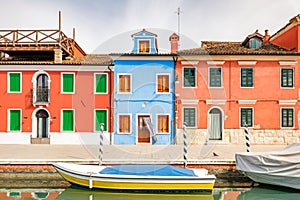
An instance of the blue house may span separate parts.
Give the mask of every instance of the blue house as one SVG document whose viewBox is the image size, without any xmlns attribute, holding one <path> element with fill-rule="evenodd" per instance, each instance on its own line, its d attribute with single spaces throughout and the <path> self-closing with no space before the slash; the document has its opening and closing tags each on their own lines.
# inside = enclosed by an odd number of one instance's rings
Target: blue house
<svg viewBox="0 0 300 200">
<path fill-rule="evenodd" d="M 113 144 L 137 144 L 141 143 L 158 144 L 172 144 L 174 141 L 174 68 L 174 59 L 172 54 L 159 54 L 157 46 L 157 35 L 144 30 L 132 35 L 134 46 L 132 52 L 127 54 L 112 54 L 114 64 L 114 85 L 115 89 L 114 96 L 114 127 Z"/>
</svg>

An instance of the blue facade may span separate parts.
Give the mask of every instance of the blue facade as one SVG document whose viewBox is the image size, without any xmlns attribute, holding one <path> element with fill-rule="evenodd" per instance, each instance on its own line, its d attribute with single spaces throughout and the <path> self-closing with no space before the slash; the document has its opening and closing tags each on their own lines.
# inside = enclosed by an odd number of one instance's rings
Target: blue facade
<svg viewBox="0 0 300 200">
<path fill-rule="evenodd" d="M 115 120 L 114 129 L 114 144 L 136 144 L 140 143 L 159 144 L 172 144 L 174 141 L 174 62 L 172 56 L 153 55 L 140 56 L 132 54 L 128 55 L 124 55 L 115 60 L 114 61 L 114 84 L 115 88 L 114 97 L 114 116 Z M 145 124 L 144 119 L 150 117 L 157 140 L 153 137 L 152 137 Z M 139 37 L 135 37 L 133 42 L 138 42 Z M 156 49 L 153 45 L 151 48 Z M 155 39 L 153 35 L 151 39 Z"/>
</svg>

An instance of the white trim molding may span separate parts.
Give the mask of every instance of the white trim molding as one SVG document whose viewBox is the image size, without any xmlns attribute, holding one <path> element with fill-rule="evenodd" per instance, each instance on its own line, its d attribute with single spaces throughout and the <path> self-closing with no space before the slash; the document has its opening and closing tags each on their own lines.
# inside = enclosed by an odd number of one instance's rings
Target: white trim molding
<svg viewBox="0 0 300 200">
<path fill-rule="evenodd" d="M 196 60 L 187 60 L 185 61 L 181 61 L 181 64 L 184 65 L 196 65 L 200 62 Z"/>
<path fill-rule="evenodd" d="M 222 105 L 226 104 L 226 100 L 206 100 L 206 104 L 211 104 L 218 105 L 216 104 L 221 105 Z"/>
<path fill-rule="evenodd" d="M 256 104 L 257 100 L 238 100 L 238 103 L 241 104 Z"/>
<path fill-rule="evenodd" d="M 194 105 L 197 105 L 199 101 L 200 100 L 186 100 L 182 99 L 181 102 L 181 104 L 187 104 L 192 105 L 190 104 Z"/>
<path fill-rule="evenodd" d="M 296 105 L 297 101 L 298 100 L 278 100 L 279 105 Z"/>
<path fill-rule="evenodd" d="M 279 61 L 279 64 L 282 66 L 293 66 L 297 64 L 297 61 Z"/>
<path fill-rule="evenodd" d="M 206 63 L 209 65 L 222 65 L 226 62 L 224 61 L 207 61 Z"/>
<path fill-rule="evenodd" d="M 256 65 L 257 61 L 238 61 L 238 65 L 244 65 L 242 66 L 247 65 Z"/>
</svg>

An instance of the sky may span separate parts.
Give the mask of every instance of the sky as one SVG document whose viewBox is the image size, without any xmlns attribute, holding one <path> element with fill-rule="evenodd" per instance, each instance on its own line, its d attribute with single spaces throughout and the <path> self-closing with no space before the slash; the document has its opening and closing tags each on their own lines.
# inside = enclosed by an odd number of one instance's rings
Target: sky
<svg viewBox="0 0 300 200">
<path fill-rule="evenodd" d="M 169 50 L 169 45 L 168 36 L 174 32 L 178 32 L 178 15 L 175 13 L 180 6 L 181 11 L 180 16 L 180 32 L 181 38 L 180 49 L 199 47 L 202 41 L 243 41 L 250 34 L 254 32 L 258 29 L 260 33 L 264 34 L 264 30 L 268 28 L 270 36 L 275 33 L 289 22 L 289 20 L 300 13 L 300 4 L 299 0 L 41 0 L 0 0 L 1 11 L 0 14 L 0 29 L 4 30 L 23 29 L 58 29 L 58 12 L 62 11 L 62 30 L 67 36 L 72 37 L 73 28 L 76 28 L 76 41 L 86 53 L 117 53 L 130 51 L 132 47 L 132 43 L 131 34 L 139 31 L 144 28 L 158 35 L 158 45 L 161 52 Z"/>
</svg>

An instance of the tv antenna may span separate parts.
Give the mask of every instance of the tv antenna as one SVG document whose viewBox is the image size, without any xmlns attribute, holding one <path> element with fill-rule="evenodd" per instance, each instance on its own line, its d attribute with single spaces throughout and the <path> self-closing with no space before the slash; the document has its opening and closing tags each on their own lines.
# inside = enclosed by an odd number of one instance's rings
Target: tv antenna
<svg viewBox="0 0 300 200">
<path fill-rule="evenodd" d="M 180 15 L 182 12 L 179 6 L 177 10 L 175 13 L 177 14 L 178 18 L 177 17 L 178 23 L 178 29 L 177 33 L 179 38 L 178 45 L 178 50 L 180 47 Z"/>
</svg>

